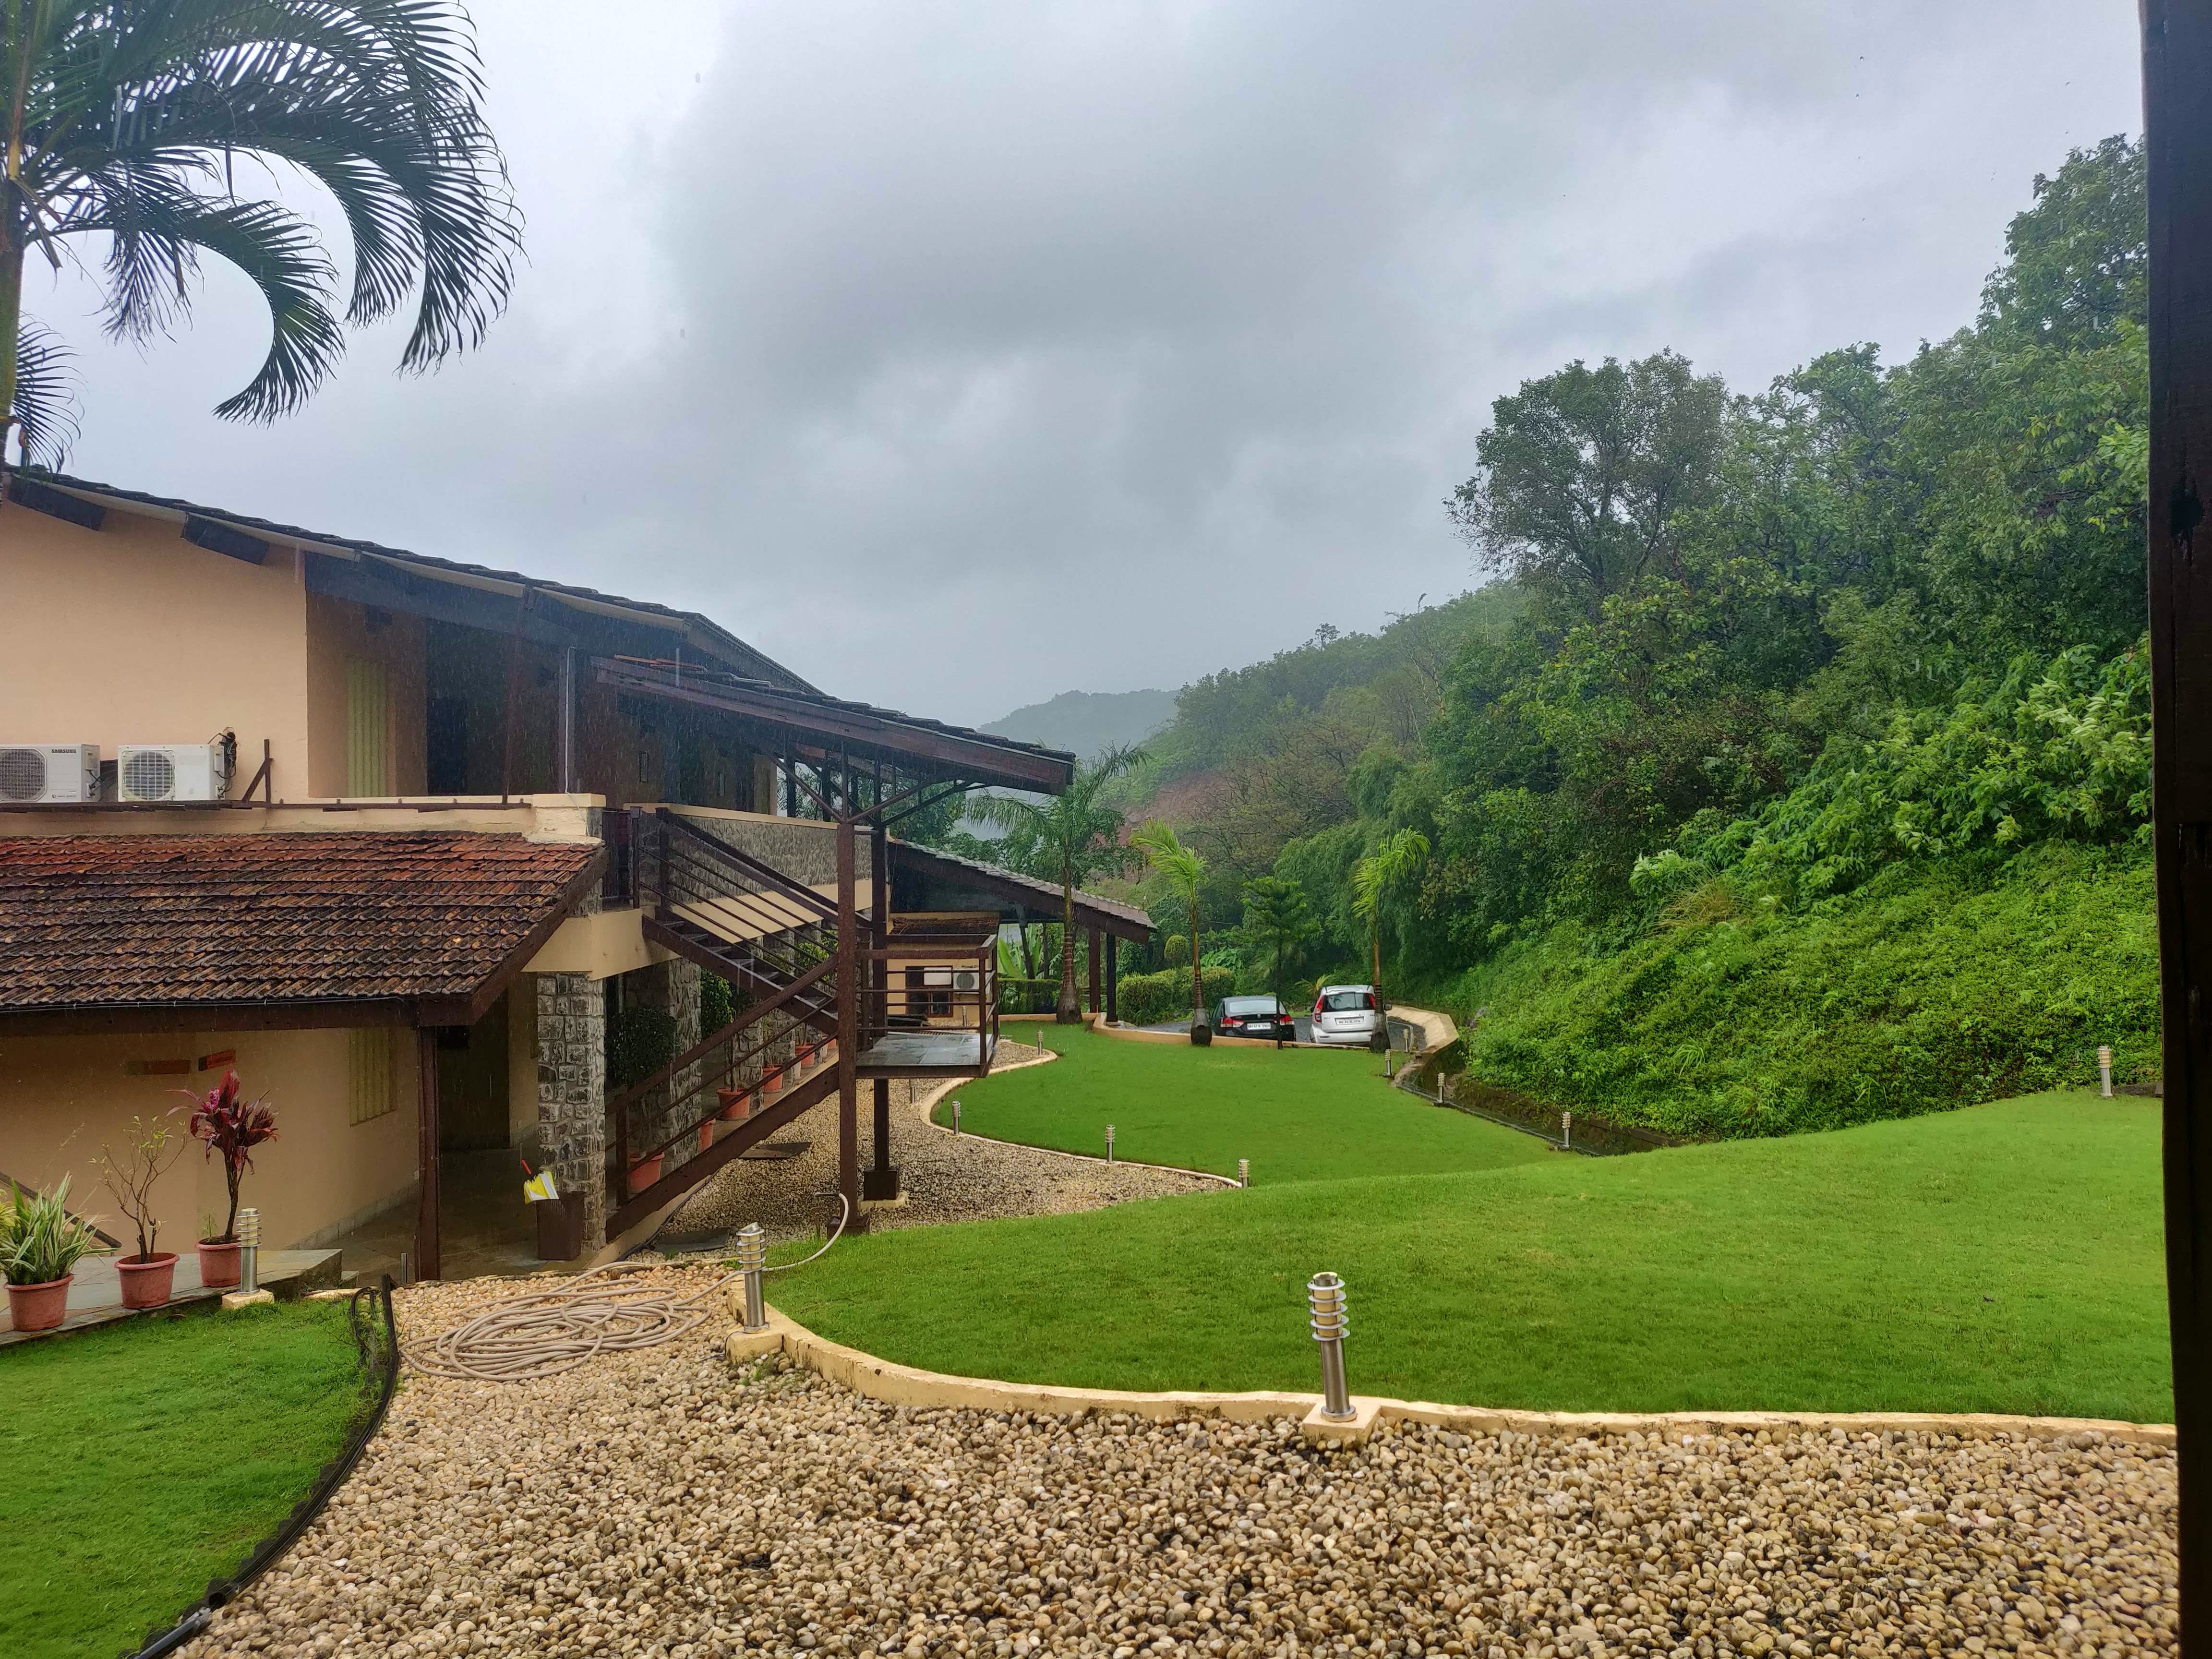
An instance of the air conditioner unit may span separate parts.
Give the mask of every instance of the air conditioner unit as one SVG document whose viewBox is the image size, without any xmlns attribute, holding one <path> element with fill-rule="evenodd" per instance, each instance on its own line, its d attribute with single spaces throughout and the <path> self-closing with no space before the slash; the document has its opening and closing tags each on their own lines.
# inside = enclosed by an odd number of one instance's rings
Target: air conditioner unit
<svg viewBox="0 0 2212 1659">
<path fill-rule="evenodd" d="M 229 781 L 222 744 L 196 744 L 147 745 L 119 744 L 118 750 L 118 796 L 124 801 L 210 801 L 223 799 Z"/>
<path fill-rule="evenodd" d="M 38 744 L 0 745 L 0 802 L 14 804 L 94 802 L 99 799 L 100 754 L 98 744 Z"/>
</svg>

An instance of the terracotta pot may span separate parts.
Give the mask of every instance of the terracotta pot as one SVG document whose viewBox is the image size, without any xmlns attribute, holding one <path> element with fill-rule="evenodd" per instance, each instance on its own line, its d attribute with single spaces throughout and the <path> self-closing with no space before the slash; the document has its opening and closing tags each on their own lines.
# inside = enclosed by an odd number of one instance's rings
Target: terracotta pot
<svg viewBox="0 0 2212 1659">
<path fill-rule="evenodd" d="M 201 1241 L 196 1245 L 200 1283 L 204 1287 L 216 1288 L 238 1285 L 241 1277 L 241 1247 L 239 1243 Z"/>
<path fill-rule="evenodd" d="M 662 1168 L 662 1156 L 657 1153 L 652 1157 L 638 1159 L 632 1164 L 629 1175 L 629 1191 L 633 1195 L 641 1193 L 660 1178 Z"/>
<path fill-rule="evenodd" d="M 720 1118 L 726 1121 L 740 1121 L 747 1115 L 748 1092 L 744 1091 L 726 1090 L 719 1091 L 721 1103 Z"/>
<path fill-rule="evenodd" d="M 58 1328 L 65 1318 L 69 1288 L 75 1276 L 71 1274 L 57 1280 L 34 1285 L 9 1284 L 7 1287 L 11 1323 L 15 1331 L 35 1331 Z"/>
<path fill-rule="evenodd" d="M 782 1068 L 769 1068 L 763 1074 L 761 1086 L 763 1096 L 771 1095 L 780 1092 L 782 1087 Z"/>
<path fill-rule="evenodd" d="M 178 1257 L 175 1252 L 164 1252 L 143 1259 L 126 1258 L 117 1261 L 123 1307 L 137 1310 L 159 1307 L 171 1299 L 173 1291 L 173 1275 Z"/>
</svg>

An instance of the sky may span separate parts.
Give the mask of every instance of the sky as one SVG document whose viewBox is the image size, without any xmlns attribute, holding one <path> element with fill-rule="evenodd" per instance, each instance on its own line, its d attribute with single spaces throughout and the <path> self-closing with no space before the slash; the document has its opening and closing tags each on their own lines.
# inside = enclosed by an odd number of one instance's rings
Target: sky
<svg viewBox="0 0 2212 1659">
<path fill-rule="evenodd" d="M 1366 629 L 1475 580 L 1441 503 L 1469 471 L 1491 400 L 1569 361 L 1675 349 L 1751 391 L 1822 349 L 1871 339 L 1893 360 L 1969 321 L 2011 216 L 2070 147 L 2141 127 L 2132 0 L 1485 0 L 1358 7 L 1293 0 L 734 3 L 477 0 L 491 113 L 526 220 L 527 266 L 488 342 L 428 377 L 398 377 L 397 329 L 357 335 L 337 375 L 303 412 L 268 428 L 221 422 L 208 411 L 250 378 L 266 345 L 266 317 L 242 277 L 210 266 L 189 327 L 144 350 L 101 337 L 97 288 L 80 272 L 31 272 L 26 306 L 76 349 L 82 430 L 69 469 L 90 478 L 703 611 L 830 692 L 978 723 L 1064 690 L 1170 688 L 1337 629 Z M 306 185 L 281 179 L 286 198 L 327 219 Z"/>
</svg>

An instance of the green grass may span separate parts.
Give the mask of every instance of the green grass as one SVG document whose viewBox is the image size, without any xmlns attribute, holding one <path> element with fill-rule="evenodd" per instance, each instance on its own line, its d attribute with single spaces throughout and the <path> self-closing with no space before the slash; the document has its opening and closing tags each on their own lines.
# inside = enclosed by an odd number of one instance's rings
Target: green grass
<svg viewBox="0 0 2212 1659">
<path fill-rule="evenodd" d="M 134 1648 L 149 1629 L 170 1622 L 280 1524 L 340 1445 L 357 1399 L 356 1356 L 343 1304 L 293 1304 L 239 1314 L 142 1318 L 0 1350 L 0 1650 L 15 1659 L 110 1655 Z"/>
<path fill-rule="evenodd" d="M 963 1129 L 994 1138 L 1093 1154 L 1103 1154 L 1104 1127 L 1114 1124 L 1117 1157 L 1234 1176 L 1239 1158 L 1250 1159 L 1252 1186 L 1356 1176 L 1474 1171 L 1541 1161 L 1555 1155 L 1536 1138 L 1415 1100 L 1382 1079 L 1380 1057 L 1359 1051 L 1263 1048 L 1133 1041 L 1073 1027 L 1028 1023 L 1004 1027 L 1013 1059 L 1038 1036 L 1068 1059 L 1051 1066 L 1006 1072 L 961 1088 Z M 935 1119 L 950 1125 L 950 1104 L 939 1103 Z"/>
<path fill-rule="evenodd" d="M 1065 1216 L 863 1235 L 775 1287 L 781 1308 L 826 1335 L 888 1358 L 956 1373 L 1131 1389 L 1316 1388 L 1316 1364 L 1304 1328 L 1303 1282 L 1322 1267 L 1346 1277 L 1353 1322 L 1347 1358 L 1356 1392 L 1531 1408 L 2008 1411 L 2170 1420 L 2155 1106 L 2057 1093 L 1831 1133 L 1587 1160 L 1558 1154 L 1473 1172 L 1297 1182 Z M 1073 1084 L 1080 1058 L 1036 1073 Z M 1200 1118 L 1213 1106 L 1186 1087 L 1184 1111 Z M 1348 1086 L 1346 1115 L 1366 1109 Z"/>
</svg>

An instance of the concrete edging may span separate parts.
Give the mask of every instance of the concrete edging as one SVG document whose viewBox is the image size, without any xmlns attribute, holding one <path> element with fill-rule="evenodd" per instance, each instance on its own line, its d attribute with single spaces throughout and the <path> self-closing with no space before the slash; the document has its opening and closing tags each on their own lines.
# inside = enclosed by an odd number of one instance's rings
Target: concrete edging
<svg viewBox="0 0 2212 1659">
<path fill-rule="evenodd" d="M 1075 1415 L 1091 1411 L 1123 1413 L 1155 1420 L 1209 1417 L 1245 1422 L 1296 1417 L 1309 1438 L 1364 1441 L 1381 1422 L 1402 1421 L 1473 1434 L 1572 1437 L 1600 1432 L 1660 1434 L 1841 1430 L 1848 1434 L 1894 1432 L 2055 1439 L 2087 1434 L 2159 1450 L 2175 1446 L 2174 1425 L 2109 1420 L 1987 1413 L 1756 1412 L 1729 1411 L 1637 1413 L 1532 1412 L 1354 1395 L 1355 1419 L 1341 1425 L 1319 1418 L 1319 1394 L 1271 1391 L 1220 1393 L 1190 1391 L 1143 1392 L 1005 1382 L 933 1372 L 884 1360 L 822 1337 L 770 1307 L 769 1329 L 750 1334 L 733 1328 L 726 1339 L 726 1354 L 735 1364 L 775 1351 L 868 1398 L 905 1407 Z"/>
<path fill-rule="evenodd" d="M 957 1133 L 933 1121 L 933 1106 L 964 1084 L 981 1079 L 949 1079 L 915 1100 L 912 1108 L 923 1127 L 949 1138 L 970 1139 L 1108 1167 L 1124 1167 L 1183 1175 L 1218 1183 L 1231 1190 L 1242 1190 L 1237 1179 L 1209 1171 L 1147 1163 L 1117 1157 L 1110 1166 L 1103 1156 L 1077 1153 L 1067 1150 L 981 1135 L 965 1129 Z M 1022 1069 L 1055 1061 L 1060 1056 L 1048 1050 L 1043 1057 L 1023 1060 L 1002 1068 L 994 1065 L 994 1071 Z"/>
</svg>

